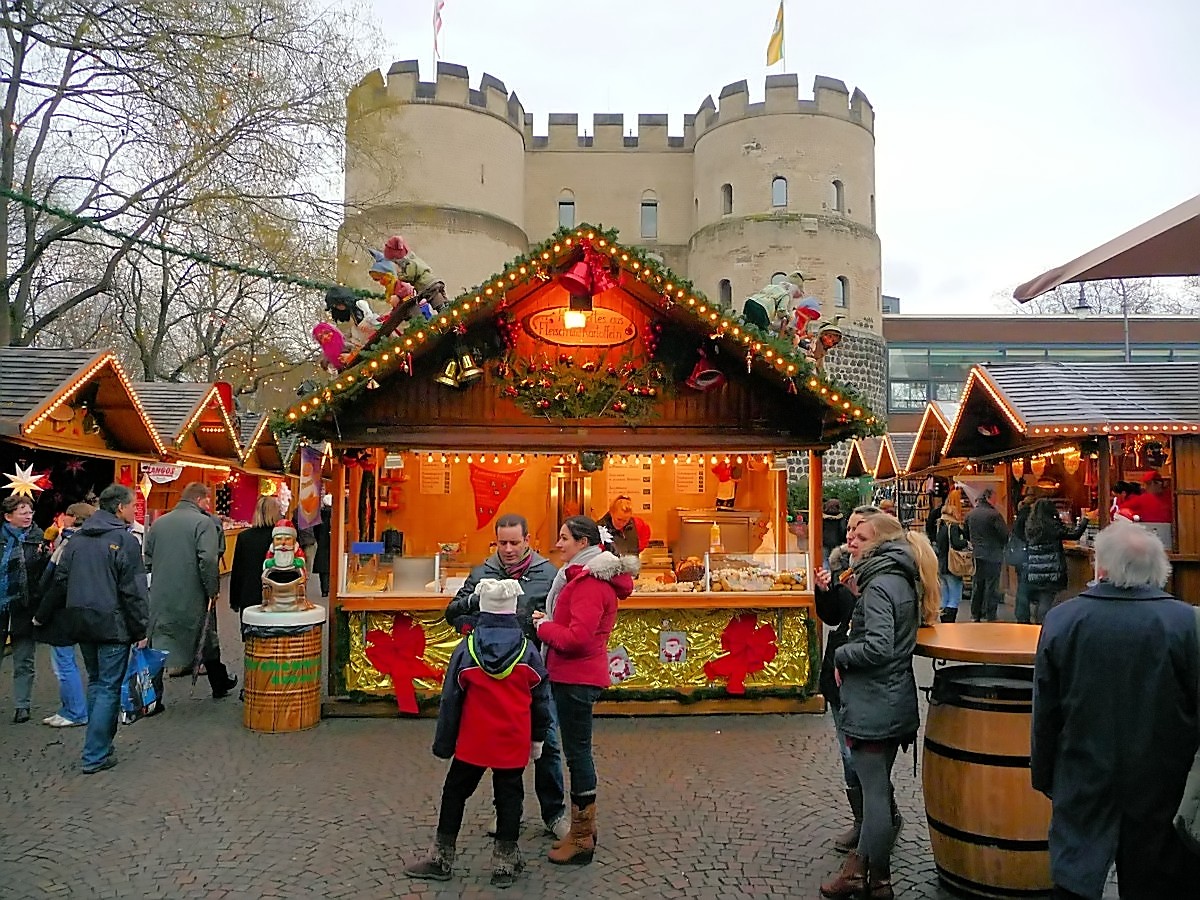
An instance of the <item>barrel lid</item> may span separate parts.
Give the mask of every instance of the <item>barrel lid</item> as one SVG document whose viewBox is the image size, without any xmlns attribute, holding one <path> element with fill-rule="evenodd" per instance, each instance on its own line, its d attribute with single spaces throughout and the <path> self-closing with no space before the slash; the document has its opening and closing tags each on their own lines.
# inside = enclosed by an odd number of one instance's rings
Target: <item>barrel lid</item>
<svg viewBox="0 0 1200 900">
<path fill-rule="evenodd" d="M 242 616 L 244 624 L 262 627 L 274 626 L 283 628 L 307 625 L 318 625 L 326 622 L 327 612 L 325 608 L 318 606 L 310 610 L 282 612 L 266 611 L 260 604 L 246 608 L 243 612 Z"/>
</svg>

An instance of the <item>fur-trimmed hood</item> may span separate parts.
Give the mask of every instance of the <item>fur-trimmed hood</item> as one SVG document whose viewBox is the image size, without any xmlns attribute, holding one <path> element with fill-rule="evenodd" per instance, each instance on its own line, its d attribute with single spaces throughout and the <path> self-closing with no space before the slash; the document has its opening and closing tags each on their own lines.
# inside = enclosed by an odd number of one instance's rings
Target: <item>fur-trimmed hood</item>
<svg viewBox="0 0 1200 900">
<path fill-rule="evenodd" d="M 626 574 L 635 578 L 640 571 L 640 558 L 635 555 L 623 556 L 619 557 L 610 551 L 602 551 L 598 556 L 582 567 L 599 579 L 611 582 L 613 578 L 621 574 Z"/>
</svg>

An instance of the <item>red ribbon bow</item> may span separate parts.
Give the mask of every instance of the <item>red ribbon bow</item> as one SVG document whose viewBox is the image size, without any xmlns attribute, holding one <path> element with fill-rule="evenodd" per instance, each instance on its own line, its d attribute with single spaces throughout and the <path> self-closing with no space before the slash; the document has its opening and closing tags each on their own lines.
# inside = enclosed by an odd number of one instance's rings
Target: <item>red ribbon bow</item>
<svg viewBox="0 0 1200 900">
<path fill-rule="evenodd" d="M 729 694 L 744 695 L 746 677 L 765 668 L 777 655 L 776 632 L 770 623 L 759 625 L 757 614 L 749 612 L 735 615 L 722 633 L 721 644 L 726 654 L 704 665 L 706 678 L 711 681 L 721 678 L 727 679 L 727 690 Z"/>
<path fill-rule="evenodd" d="M 366 636 L 368 643 L 365 652 L 369 662 L 380 672 L 392 678 L 398 706 L 401 712 L 416 714 L 419 710 L 412 680 L 422 678 L 442 681 L 444 670 L 433 668 L 423 661 L 426 647 L 426 638 L 423 628 L 408 614 L 401 613 L 394 616 L 391 634 L 379 629 L 369 631 Z"/>
</svg>

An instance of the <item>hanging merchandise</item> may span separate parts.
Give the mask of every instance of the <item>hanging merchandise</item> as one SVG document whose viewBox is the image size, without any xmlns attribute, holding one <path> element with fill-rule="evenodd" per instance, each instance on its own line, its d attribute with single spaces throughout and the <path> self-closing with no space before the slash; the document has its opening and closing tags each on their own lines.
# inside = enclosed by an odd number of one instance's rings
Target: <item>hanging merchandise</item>
<svg viewBox="0 0 1200 900">
<path fill-rule="evenodd" d="M 468 465 L 470 482 L 473 490 L 478 529 L 484 529 L 497 514 L 499 509 L 525 470 L 521 469 L 505 472 L 492 470 L 474 463 Z"/>
<path fill-rule="evenodd" d="M 8 478 L 9 482 L 5 487 L 9 488 L 14 495 L 33 497 L 35 492 L 44 491 L 49 485 L 48 475 L 41 473 L 34 475 L 32 463 L 24 468 L 18 465 L 14 467 L 14 473 L 4 473 L 4 477 Z"/>
<path fill-rule="evenodd" d="M 218 516 L 229 517 L 231 512 L 232 496 L 231 486 L 227 481 L 217 486 L 214 495 L 214 503 L 215 511 Z"/>
</svg>

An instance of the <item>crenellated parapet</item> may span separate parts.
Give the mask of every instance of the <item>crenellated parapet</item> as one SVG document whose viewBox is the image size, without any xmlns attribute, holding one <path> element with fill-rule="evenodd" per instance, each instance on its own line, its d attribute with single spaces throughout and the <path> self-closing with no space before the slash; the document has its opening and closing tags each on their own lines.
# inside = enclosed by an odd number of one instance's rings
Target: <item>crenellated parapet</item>
<svg viewBox="0 0 1200 900">
<path fill-rule="evenodd" d="M 487 73 L 482 74 L 478 88 L 471 88 L 467 67 L 438 61 L 435 82 L 421 82 L 418 60 L 394 62 L 385 76 L 379 69 L 369 73 L 350 93 L 347 99 L 348 116 L 351 121 L 376 110 L 404 104 L 430 104 L 462 107 L 469 110 L 487 113 L 506 121 L 519 131 L 523 130 L 526 116 L 516 92 L 509 93 L 503 81 Z"/>
<path fill-rule="evenodd" d="M 800 95 L 798 78 L 795 74 L 766 76 L 764 101 L 750 103 L 748 82 L 744 80 L 725 85 L 718 94 L 718 102 L 707 96 L 694 114 L 685 115 L 683 135 L 669 135 L 666 113 L 638 114 L 636 136 L 622 114 L 597 113 L 580 134 L 580 117 L 575 113 L 549 113 L 547 135 L 535 135 L 532 114 L 526 113 L 516 93 L 508 91 L 503 81 L 484 72 L 476 89 L 470 86 L 469 72 L 465 66 L 439 61 L 434 82 L 421 81 L 417 60 L 394 62 L 385 75 L 379 69 L 367 75 L 351 92 L 347 100 L 350 122 L 375 110 L 405 104 L 430 104 L 459 107 L 503 119 L 523 134 L 526 150 L 627 149 L 689 151 L 703 134 L 729 122 L 765 115 L 813 115 L 845 120 L 873 133 L 874 117 L 870 102 L 859 88 L 850 93 L 843 81 L 825 76 L 816 76 L 811 97 Z"/>
</svg>

